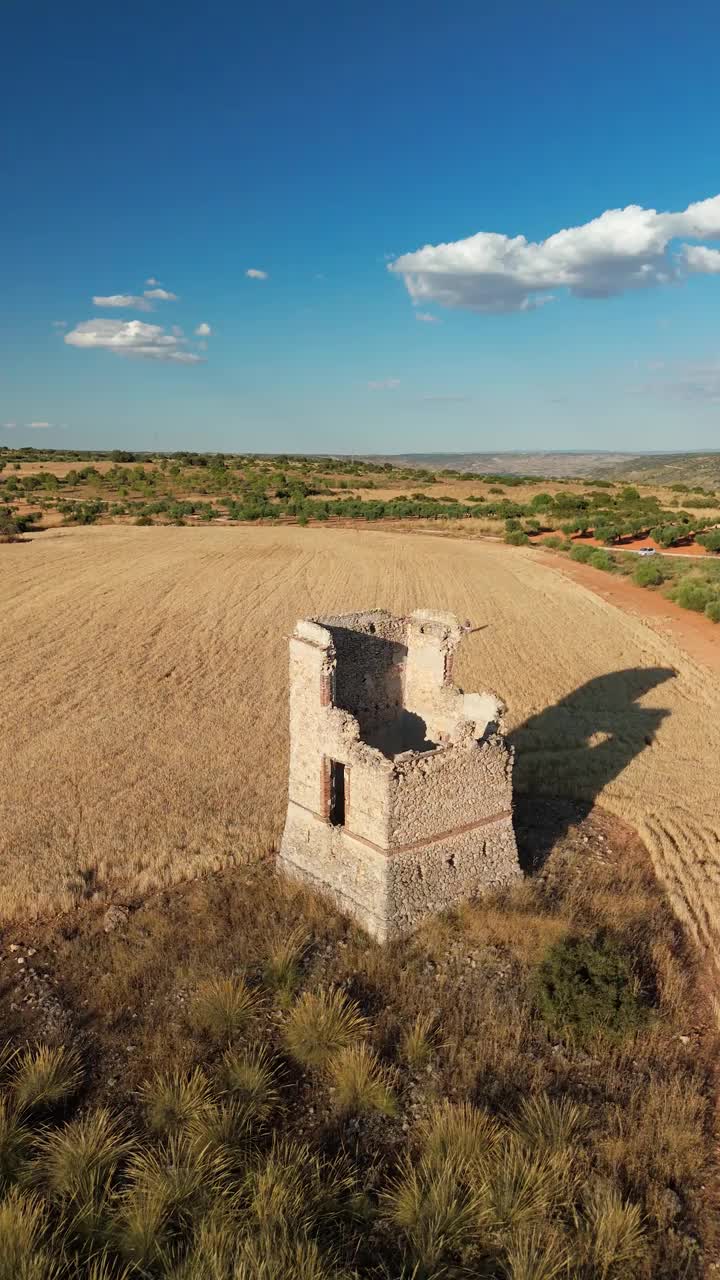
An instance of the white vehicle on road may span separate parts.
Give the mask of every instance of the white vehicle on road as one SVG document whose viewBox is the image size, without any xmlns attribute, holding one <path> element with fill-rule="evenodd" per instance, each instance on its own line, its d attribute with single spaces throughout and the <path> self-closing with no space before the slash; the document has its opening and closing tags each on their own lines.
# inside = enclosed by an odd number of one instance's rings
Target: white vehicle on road
<svg viewBox="0 0 720 1280">
<path fill-rule="evenodd" d="M 641 556 L 651 556 L 656 554 L 655 548 L 647 547 L 639 549 L 638 554 Z"/>
</svg>

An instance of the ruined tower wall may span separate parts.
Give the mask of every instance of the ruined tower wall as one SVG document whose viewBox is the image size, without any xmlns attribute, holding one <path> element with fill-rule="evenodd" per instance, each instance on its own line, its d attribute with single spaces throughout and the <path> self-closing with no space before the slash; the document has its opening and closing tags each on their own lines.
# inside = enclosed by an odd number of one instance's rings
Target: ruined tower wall
<svg viewBox="0 0 720 1280">
<path fill-rule="evenodd" d="M 325 892 L 381 941 L 412 928 L 426 915 L 520 876 L 511 817 L 512 752 L 498 731 L 501 704 L 491 695 L 464 695 L 450 684 L 449 658 L 462 630 L 444 615 L 417 614 L 405 621 L 378 612 L 299 622 L 290 643 L 290 766 L 288 811 L 277 867 Z M 345 804 L 339 814 L 331 797 L 340 770 Z M 417 732 L 417 720 L 426 724 L 428 734 L 408 749 L 408 731 Z M 438 731 L 437 746 L 429 730 Z"/>
<path fill-rule="evenodd" d="M 391 792 L 392 810 L 390 848 L 428 840 L 501 817 L 506 820 L 512 809 L 512 753 L 503 740 L 496 735 L 479 745 L 471 739 L 465 744 L 447 747 L 435 752 L 396 762 L 396 778 Z"/>
<path fill-rule="evenodd" d="M 322 618 L 322 626 L 330 633 L 335 654 L 334 704 L 352 713 L 358 719 L 361 735 L 400 715 L 403 703 L 405 657 L 404 628 L 400 620 L 379 611 L 345 617 Z"/>
</svg>

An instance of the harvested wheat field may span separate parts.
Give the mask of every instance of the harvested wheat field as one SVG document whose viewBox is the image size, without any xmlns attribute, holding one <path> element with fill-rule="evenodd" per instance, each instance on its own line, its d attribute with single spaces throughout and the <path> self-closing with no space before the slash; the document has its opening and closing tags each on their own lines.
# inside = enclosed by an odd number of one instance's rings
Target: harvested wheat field
<svg viewBox="0 0 720 1280">
<path fill-rule="evenodd" d="M 456 678 L 467 689 L 490 687 L 508 701 L 518 790 L 597 801 L 635 826 L 647 845 L 676 910 L 695 938 L 707 943 L 720 919 L 720 815 L 716 796 L 720 745 L 720 685 L 669 641 L 521 550 L 409 534 L 291 528 L 108 528 L 53 530 L 27 544 L 0 547 L 3 604 L 1 636 L 0 853 L 3 869 L 2 917 L 19 920 L 70 907 L 81 900 L 133 894 L 265 854 L 276 847 L 285 813 L 287 636 L 297 616 L 376 605 L 400 612 L 421 606 L 453 611 L 483 628 L 465 639 L 459 655 Z"/>
</svg>

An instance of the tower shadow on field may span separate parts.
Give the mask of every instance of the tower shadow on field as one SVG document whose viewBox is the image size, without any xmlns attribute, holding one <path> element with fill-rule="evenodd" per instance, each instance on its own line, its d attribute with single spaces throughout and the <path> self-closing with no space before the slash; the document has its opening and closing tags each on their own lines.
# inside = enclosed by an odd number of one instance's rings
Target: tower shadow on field
<svg viewBox="0 0 720 1280">
<path fill-rule="evenodd" d="M 653 667 L 627 669 L 592 679 L 559 702 L 528 719 L 507 737 L 516 750 L 514 771 L 515 793 L 515 822 L 521 866 L 526 875 L 540 870 L 557 842 L 571 826 L 588 816 L 600 792 L 652 743 L 660 724 L 670 713 L 669 709 L 638 706 L 639 699 L 678 673 L 672 668 Z"/>
</svg>

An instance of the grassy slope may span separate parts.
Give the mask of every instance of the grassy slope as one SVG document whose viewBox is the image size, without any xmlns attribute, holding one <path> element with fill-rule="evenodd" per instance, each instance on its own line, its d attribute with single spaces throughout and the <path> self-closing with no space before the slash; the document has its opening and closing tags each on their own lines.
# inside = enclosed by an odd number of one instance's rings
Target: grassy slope
<svg viewBox="0 0 720 1280">
<path fill-rule="evenodd" d="M 252 1017 L 230 1040 L 237 1055 L 262 1044 L 273 1063 L 278 1096 L 265 1118 L 255 1114 L 241 1133 L 218 1140 L 213 1114 L 190 1104 L 175 1153 L 191 1186 L 198 1170 L 201 1184 L 169 1217 L 145 1226 L 143 1275 L 222 1280 L 329 1280 L 333 1277 L 470 1276 L 697 1277 L 713 1248 L 710 1090 L 717 1046 L 696 966 L 636 839 L 600 814 L 580 821 L 572 811 L 532 802 L 520 809 L 518 824 L 526 867 L 545 850 L 533 876 L 512 893 L 431 922 L 413 939 L 382 949 L 305 891 L 275 881 L 268 866 L 219 875 L 134 903 L 128 922 L 105 934 L 102 911 L 90 907 L 54 925 L 13 933 L 25 945 L 0 960 L 0 1017 L 17 1042 L 50 1035 L 80 1047 L 87 1071 L 82 1107 L 107 1105 L 125 1120 L 142 1149 L 156 1154 L 154 1193 L 167 1198 L 170 1169 L 163 1139 L 170 1090 L 155 1075 L 202 1068 L 218 1100 L 227 1084 L 222 1058 L 229 1040 L 206 1026 L 197 1005 L 209 979 L 242 974 L 259 1001 Z M 594 1033 L 580 1043 L 544 1025 L 533 1007 L 532 976 L 549 946 L 569 933 L 592 935 L 609 928 L 633 958 L 638 989 L 653 1008 L 649 1022 L 619 1042 Z M 302 993 L 335 989 L 358 1005 L 383 1088 L 349 1088 L 346 1068 L 308 1069 L 290 1050 L 287 1029 Z M 485 1134 L 467 1169 L 457 1167 L 463 1126 L 449 1139 L 424 1191 L 437 1197 L 453 1190 L 455 1236 L 417 1207 L 408 1218 L 408 1174 L 401 1207 L 390 1193 L 408 1155 L 422 1175 L 423 1131 L 443 1099 L 476 1108 L 471 1117 Z M 127 1195 L 137 1211 L 139 1175 L 121 1161 L 108 1194 L 94 1195 L 95 1243 L 109 1240 L 110 1277 L 138 1244 L 128 1225 Z M 65 1255 L 88 1253 L 60 1191 L 47 1184 L 47 1158 L 21 1176 L 39 1184 L 52 1223 L 60 1222 Z M 291 1202 L 299 1157 L 303 1178 L 341 1154 L 348 1183 L 337 1204 L 339 1168 L 331 1165 L 321 1205 L 303 1182 L 299 1209 Z M 211 1272 L 206 1216 L 211 1209 L 226 1245 L 255 1259 L 247 1272 L 228 1263 Z M 558 1270 L 523 1270 L 519 1260 L 530 1241 L 536 1254 L 561 1265 Z M 615 1233 L 639 1211 L 642 1229 L 624 1255 Z M 64 1010 L 65 1021 L 48 1022 L 47 999 L 27 999 L 38 988 Z M 274 1135 L 289 1143 L 280 1160 L 268 1163 Z M 470 1193 L 475 1196 L 471 1216 L 458 1219 L 457 1202 Z M 206 1143 L 233 1168 L 207 1167 Z M 283 943 L 295 936 L 295 964 L 289 967 Z M 195 1259 L 185 1272 L 173 1267 L 193 1247 Z M 272 1203 L 261 1197 L 258 1181 L 275 1185 Z M 137 1107 L 138 1092 L 148 1079 L 147 1107 Z M 31 1110 L 24 1117 L 33 1129 L 45 1113 Z M 298 1261 L 318 1245 L 313 1268 Z M 600 1196 L 601 1221 L 587 1219 Z M 419 1018 L 426 1032 L 407 1041 Z M 153 1253 L 165 1241 L 170 1262 Z M 304 1040 L 314 1033 L 305 1016 Z M 50 1112 L 53 1130 L 63 1118 Z"/>
</svg>

